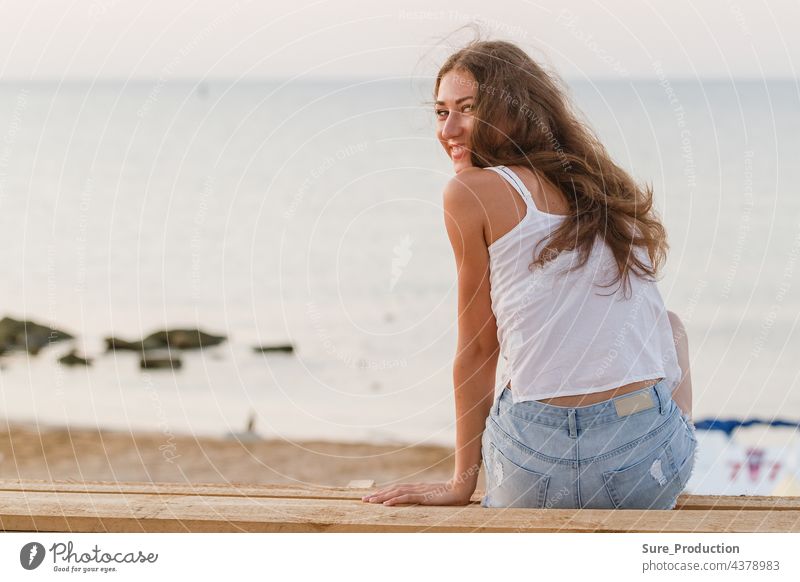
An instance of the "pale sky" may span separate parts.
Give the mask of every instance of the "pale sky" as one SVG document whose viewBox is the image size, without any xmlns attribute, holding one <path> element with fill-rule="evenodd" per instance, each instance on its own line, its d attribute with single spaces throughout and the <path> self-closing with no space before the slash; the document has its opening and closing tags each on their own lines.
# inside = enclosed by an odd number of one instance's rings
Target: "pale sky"
<svg viewBox="0 0 800 582">
<path fill-rule="evenodd" d="M 184 78 L 344 77 L 430 76 L 452 48 L 469 37 L 463 33 L 447 41 L 442 38 L 471 21 L 480 21 L 491 38 L 511 40 L 555 68 L 566 78 L 681 77 L 796 77 L 800 69 L 799 0 L 649 0 L 547 1 L 501 0 L 374 2 L 362 0 L 76 0 L 14 0 L 2 3 L 0 25 L 0 79 L 175 79 Z"/>
</svg>

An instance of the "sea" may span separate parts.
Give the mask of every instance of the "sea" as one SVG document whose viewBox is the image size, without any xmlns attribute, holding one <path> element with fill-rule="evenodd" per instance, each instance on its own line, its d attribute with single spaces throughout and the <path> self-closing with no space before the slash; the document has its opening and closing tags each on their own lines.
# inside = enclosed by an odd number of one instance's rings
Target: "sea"
<svg viewBox="0 0 800 582">
<path fill-rule="evenodd" d="M 54 343 L 34 356 L 13 351 L 0 356 L 0 417 L 12 422 L 209 436 L 243 432 L 249 420 L 263 438 L 453 445 L 455 432 L 452 368 L 456 344 L 456 265 L 443 223 L 442 190 L 454 170 L 436 138 L 430 78 L 251 80 L 0 82 L 0 315 L 51 325 L 75 335 L 74 341 Z M 655 190 L 656 208 L 667 229 L 671 249 L 658 287 L 668 308 L 682 317 L 689 334 L 695 418 L 800 418 L 800 86 L 796 79 L 658 79 L 566 80 L 577 115 L 592 127 L 618 164 Z M 141 370 L 136 353 L 105 351 L 105 336 L 135 339 L 165 328 L 196 328 L 228 337 L 222 345 L 184 353 L 178 370 Z M 57 359 L 72 348 L 92 359 L 91 367 L 64 367 Z M 255 345 L 293 344 L 293 353 L 257 353 Z"/>
</svg>

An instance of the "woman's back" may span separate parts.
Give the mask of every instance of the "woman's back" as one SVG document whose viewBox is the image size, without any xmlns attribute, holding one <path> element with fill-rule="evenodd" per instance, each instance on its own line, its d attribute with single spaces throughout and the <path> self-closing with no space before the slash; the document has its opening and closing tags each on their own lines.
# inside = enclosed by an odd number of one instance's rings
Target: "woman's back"
<svg viewBox="0 0 800 582">
<path fill-rule="evenodd" d="M 568 218 L 557 214 L 558 196 L 533 194 L 517 173 L 505 166 L 487 167 L 513 187 L 521 205 L 515 224 L 493 222 L 494 209 L 487 209 L 488 231 L 497 233 L 488 245 L 491 302 L 497 325 L 497 334 L 506 368 L 482 435 L 481 450 L 486 477 L 486 493 L 480 504 L 485 507 L 671 509 L 691 476 L 697 443 L 691 423 L 680 411 L 671 396 L 682 378 L 667 312 L 655 282 L 632 273 L 628 297 L 621 285 L 602 288 L 618 270 L 613 254 L 599 235 L 584 266 L 570 270 L 577 258 L 577 251 L 563 251 L 554 259 L 529 271 L 538 243 Z M 555 406 L 544 402 L 550 397 L 596 393 L 653 379 L 657 383 L 585 406 Z M 634 248 L 634 252 L 650 265 L 645 249 Z M 510 379 L 514 390 L 505 388 Z"/>
<path fill-rule="evenodd" d="M 509 195 L 493 195 L 490 199 L 481 201 L 486 204 L 486 216 L 488 233 L 487 244 L 492 244 L 516 227 L 520 220 L 526 213 L 528 206 L 512 183 L 504 181 L 500 183 L 509 185 L 505 190 Z M 551 184 L 543 180 L 528 168 L 517 166 L 507 166 L 531 194 L 535 205 L 542 212 L 558 215 L 568 215 L 570 211 L 569 205 L 563 193 Z"/>
<path fill-rule="evenodd" d="M 543 266 L 529 270 L 537 245 L 567 217 L 556 212 L 565 202 L 543 188 L 529 189 L 520 177 L 521 172 L 506 166 L 488 167 L 514 188 L 525 216 L 509 229 L 507 223 L 494 228 L 492 209 L 487 210 L 490 233 L 503 232 L 489 244 L 492 309 L 497 322 L 499 342 L 506 369 L 500 387 L 511 380 L 514 402 L 599 392 L 644 380 L 664 378 L 671 390 L 679 384 L 681 374 L 667 312 L 655 282 L 631 274 L 630 296 L 626 298 L 621 285 L 601 286 L 611 283 L 617 270 L 613 255 L 599 235 L 584 267 L 570 270 L 578 261 L 578 251 L 564 251 Z M 649 263 L 645 249 L 634 247 L 634 253 Z"/>
</svg>

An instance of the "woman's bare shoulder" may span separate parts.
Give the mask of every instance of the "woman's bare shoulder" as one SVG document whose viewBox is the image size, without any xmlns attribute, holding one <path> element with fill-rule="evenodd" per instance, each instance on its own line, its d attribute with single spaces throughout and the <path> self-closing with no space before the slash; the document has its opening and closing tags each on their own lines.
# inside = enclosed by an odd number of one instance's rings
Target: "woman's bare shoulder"
<svg viewBox="0 0 800 582">
<path fill-rule="evenodd" d="M 496 172 L 482 168 L 472 167 L 463 170 L 451 178 L 447 183 L 445 187 L 445 193 L 464 201 L 470 199 L 478 202 L 482 202 L 484 198 L 496 192 L 498 185 L 505 182 Z"/>
</svg>

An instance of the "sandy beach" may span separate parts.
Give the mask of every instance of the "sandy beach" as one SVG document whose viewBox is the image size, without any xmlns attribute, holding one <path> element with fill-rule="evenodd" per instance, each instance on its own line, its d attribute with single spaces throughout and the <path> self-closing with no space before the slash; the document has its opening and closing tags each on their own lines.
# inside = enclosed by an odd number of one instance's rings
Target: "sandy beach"
<svg viewBox="0 0 800 582">
<path fill-rule="evenodd" d="M 1 422 L 0 427 L 0 479 L 16 479 L 179 482 L 206 483 L 292 483 L 310 485 L 343 486 L 356 479 L 373 479 L 377 485 L 393 482 L 440 481 L 449 478 L 454 470 L 453 450 L 447 447 L 429 446 L 377 445 L 359 443 L 313 441 L 295 442 L 276 440 L 195 437 L 187 435 L 166 436 L 160 433 L 130 433 L 82 428 L 47 427 Z M 483 488 L 482 475 L 478 487 Z"/>
</svg>

